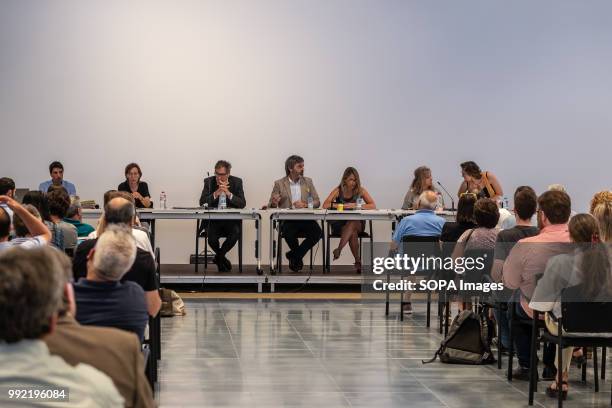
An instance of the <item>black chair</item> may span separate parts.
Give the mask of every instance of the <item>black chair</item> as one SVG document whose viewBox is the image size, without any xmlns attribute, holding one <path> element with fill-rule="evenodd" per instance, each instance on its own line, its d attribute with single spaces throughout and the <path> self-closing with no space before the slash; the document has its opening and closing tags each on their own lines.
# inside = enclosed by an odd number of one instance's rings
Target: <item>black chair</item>
<svg viewBox="0 0 612 408">
<path fill-rule="evenodd" d="M 422 257 L 427 258 L 432 256 L 440 259 L 443 253 L 439 244 L 440 236 L 425 236 L 407 235 L 402 237 L 403 254 L 414 257 Z M 431 311 L 431 291 L 427 289 L 427 300 L 426 323 L 426 327 L 430 327 Z M 420 274 L 418 270 L 410 276 L 419 277 L 426 277 L 431 278 L 436 275 L 436 271 L 426 271 L 426 274 Z M 400 294 L 400 320 L 403 321 L 404 317 L 403 309 L 405 304 L 409 302 L 403 302 L 403 291 Z M 440 316 L 440 307 L 438 307 L 438 313 Z M 400 280 L 403 279 L 403 275 L 400 275 Z"/>
<path fill-rule="evenodd" d="M 374 247 L 373 225 L 372 220 L 368 220 L 368 226 L 369 232 L 363 231 L 358 235 L 359 241 L 359 254 L 361 259 L 362 240 L 369 238 L 370 246 L 370 265 L 373 265 L 374 251 L 373 245 Z M 327 221 L 326 232 L 326 242 L 325 263 L 325 267 L 324 271 L 329 273 L 331 268 L 330 251 L 331 253 L 330 242 L 331 238 L 341 238 L 340 234 L 334 234 L 331 228 L 331 224 Z"/>
<path fill-rule="evenodd" d="M 582 285 L 577 285 L 563 290 L 561 294 L 561 302 L 562 316 L 556 320 L 559 328 L 557 337 L 545 330 L 542 340 L 558 345 L 561 350 L 565 347 L 593 347 L 593 356 L 595 391 L 599 393 L 599 385 L 597 347 L 612 347 L 612 338 L 606 337 L 580 337 L 580 334 L 591 333 L 612 333 L 612 319 L 606 318 L 612 315 L 612 302 L 610 298 L 600 301 L 596 299 L 586 303 L 582 291 Z M 558 367 L 563 367 L 562 353 L 557 353 Z M 558 369 L 557 383 L 562 384 L 562 370 Z M 559 391 L 558 406 L 561 408 L 563 403 L 562 393 Z M 529 399 L 531 405 L 533 401 L 533 389 L 530 388 Z M 532 356 L 532 362 L 536 359 Z M 569 332 L 573 336 L 568 336 Z"/>
<path fill-rule="evenodd" d="M 146 371 L 147 377 L 152 388 L 153 389 L 155 383 L 158 379 L 158 362 L 161 358 L 161 319 L 159 311 L 156 316 L 153 317 L 149 316 L 149 329 L 148 338 L 143 343 L 143 352 L 145 352 L 146 360 Z M 161 263 L 160 256 L 160 248 L 155 249 L 156 266 L 155 277 L 158 288 L 160 284 L 160 267 Z"/>
<path fill-rule="evenodd" d="M 209 220 L 205 219 L 201 220 L 197 220 L 196 225 L 196 241 L 195 248 L 196 258 L 195 256 L 196 273 L 198 272 L 199 258 L 199 239 L 203 237 L 205 241 L 204 254 L 204 268 L 207 269 L 208 263 L 208 244 L 207 225 Z M 237 244 L 238 246 L 238 269 L 241 274 L 243 270 L 243 227 L 241 219 L 240 222 L 240 231 Z M 221 238 L 225 238 L 222 235 Z"/>
<path fill-rule="evenodd" d="M 274 222 L 274 228 L 277 229 L 277 239 L 274 246 L 274 251 L 277 251 L 272 255 L 276 257 L 276 273 L 282 273 L 282 268 L 283 246 L 282 242 L 284 238 L 282 232 L 282 221 L 275 220 L 270 222 Z M 312 272 L 313 268 L 314 254 L 313 249 L 317 246 L 315 245 L 309 250 L 310 260 L 309 268 Z M 325 251 L 325 241 L 322 236 L 320 239 L 323 241 L 323 251 Z M 325 260 L 324 258 L 322 267 L 325 272 Z M 321 229 L 323 232 L 323 221 L 321 221 Z M 298 239 L 306 238 L 302 236 L 298 236 Z"/>
</svg>

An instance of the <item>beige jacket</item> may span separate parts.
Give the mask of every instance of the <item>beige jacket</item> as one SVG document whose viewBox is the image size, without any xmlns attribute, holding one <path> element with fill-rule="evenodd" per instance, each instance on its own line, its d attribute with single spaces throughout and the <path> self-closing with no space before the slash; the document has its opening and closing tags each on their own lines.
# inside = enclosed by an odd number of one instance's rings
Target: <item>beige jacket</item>
<svg viewBox="0 0 612 408">
<path fill-rule="evenodd" d="M 268 207 L 273 208 L 292 208 L 291 189 L 289 179 L 288 177 L 283 177 L 282 179 L 276 180 L 268 203 Z M 307 201 L 308 193 L 312 194 L 314 208 L 318 208 L 320 205 L 320 200 L 312 181 L 312 179 L 307 177 L 301 177 L 299 181 L 301 188 L 301 196 L 303 201 Z M 278 206 L 273 205 L 272 198 L 275 194 L 280 195 L 281 199 Z"/>
</svg>

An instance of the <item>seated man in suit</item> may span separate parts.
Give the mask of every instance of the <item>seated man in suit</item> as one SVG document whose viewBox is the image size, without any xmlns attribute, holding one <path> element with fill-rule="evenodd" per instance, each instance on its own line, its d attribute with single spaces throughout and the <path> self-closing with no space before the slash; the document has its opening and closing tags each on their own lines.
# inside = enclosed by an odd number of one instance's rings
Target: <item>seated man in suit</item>
<svg viewBox="0 0 612 408">
<path fill-rule="evenodd" d="M 276 180 L 269 200 L 268 207 L 273 208 L 305 208 L 309 206 L 309 201 L 312 201 L 312 207 L 317 209 L 320 205 L 319 197 L 311 179 L 304 176 L 304 158 L 293 154 L 285 162 L 286 177 Z M 289 261 L 289 268 L 296 273 L 303 268 L 303 256 L 321 239 L 322 231 L 317 221 L 309 221 L 294 220 L 282 222 L 282 233 L 290 249 L 285 255 Z M 297 237 L 305 237 L 304 241 L 299 245 Z"/>
<path fill-rule="evenodd" d="M 200 206 L 207 204 L 208 208 L 218 208 L 223 207 L 240 209 L 245 207 L 246 203 L 244 195 L 242 179 L 230 175 L 231 169 L 231 164 L 224 160 L 219 160 L 215 165 L 215 176 L 209 177 L 204 180 L 204 185 L 200 199 Z M 241 221 L 237 220 L 203 220 L 201 230 L 207 230 L 208 242 L 216 255 L 213 261 L 218 267 L 219 272 L 223 272 L 230 271 L 232 266 L 230 261 L 225 256 L 232 248 L 236 243 L 240 235 Z M 221 246 L 219 240 L 222 237 L 226 237 L 224 242 Z M 225 199 L 225 206 L 219 204 Z"/>
<path fill-rule="evenodd" d="M 64 295 L 58 312 L 59 316 L 55 331 L 44 338 L 50 353 L 61 357 L 70 365 L 87 364 L 94 367 L 110 377 L 125 401 L 125 407 L 142 408 L 155 406 L 151 389 L 145 375 L 145 364 L 139 339 L 134 334 L 117 329 L 105 327 L 83 326 L 76 321 L 76 304 L 73 290 L 71 260 L 64 254 L 58 251 L 52 251 L 62 272 L 64 287 Z"/>
</svg>

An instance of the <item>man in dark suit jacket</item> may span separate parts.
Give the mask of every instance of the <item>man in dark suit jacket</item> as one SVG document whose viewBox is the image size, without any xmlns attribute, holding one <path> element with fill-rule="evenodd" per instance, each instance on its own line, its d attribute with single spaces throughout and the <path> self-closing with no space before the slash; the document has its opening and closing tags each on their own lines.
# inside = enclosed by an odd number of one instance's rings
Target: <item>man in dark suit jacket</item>
<svg viewBox="0 0 612 408">
<path fill-rule="evenodd" d="M 80 363 L 89 364 L 109 376 L 125 401 L 125 407 L 144 408 L 154 407 L 155 404 L 149 384 L 145 375 L 145 364 L 138 337 L 132 333 L 114 328 L 87 326 L 80 325 L 75 319 L 76 311 L 76 305 L 71 280 L 72 273 L 69 259 L 61 252 L 57 252 L 56 256 L 64 272 L 66 280 L 62 307 L 60 307 L 58 323 L 53 333 L 44 338 L 50 353 L 61 357 L 69 364 L 75 366 Z"/>
<path fill-rule="evenodd" d="M 230 175 L 231 169 L 231 164 L 224 160 L 219 160 L 215 166 L 215 176 L 209 177 L 204 180 L 204 186 L 201 194 L 200 201 L 201 206 L 207 204 L 209 208 L 218 208 L 220 199 L 224 194 L 227 208 L 236 208 L 240 209 L 245 207 L 246 203 L 244 195 L 242 179 Z M 241 221 L 237 220 L 205 220 L 202 224 L 200 232 L 206 231 L 208 238 L 208 242 L 216 255 L 213 261 L 217 265 L 220 272 L 230 271 L 232 266 L 230 261 L 225 256 L 237 242 L 241 231 Z M 219 239 L 225 236 L 225 241 L 220 245 Z"/>
</svg>

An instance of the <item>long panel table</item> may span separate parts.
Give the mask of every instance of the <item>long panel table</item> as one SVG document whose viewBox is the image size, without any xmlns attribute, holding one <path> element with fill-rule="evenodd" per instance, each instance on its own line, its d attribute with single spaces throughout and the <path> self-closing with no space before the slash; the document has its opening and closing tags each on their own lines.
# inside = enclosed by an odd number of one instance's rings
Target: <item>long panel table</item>
<svg viewBox="0 0 612 408">
<path fill-rule="evenodd" d="M 150 230 L 151 244 L 155 249 L 155 244 L 156 220 L 169 220 L 173 219 L 180 220 L 250 220 L 254 221 L 256 230 L 255 253 L 258 274 L 263 274 L 261 263 L 261 214 L 254 209 L 244 210 L 232 209 L 221 210 L 213 209 L 184 209 L 166 209 L 138 210 L 137 214 L 141 221 L 146 221 L 150 223 Z M 99 218 L 103 210 L 97 209 L 95 210 L 83 210 L 83 218 Z M 196 252 L 195 263 L 195 271 L 198 272 L 198 255 Z"/>
</svg>

